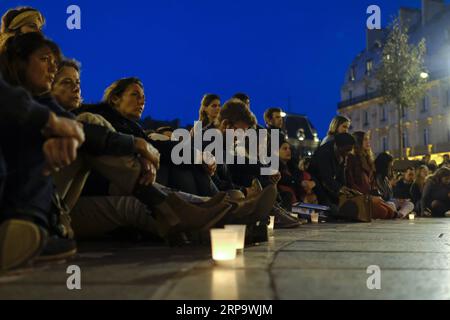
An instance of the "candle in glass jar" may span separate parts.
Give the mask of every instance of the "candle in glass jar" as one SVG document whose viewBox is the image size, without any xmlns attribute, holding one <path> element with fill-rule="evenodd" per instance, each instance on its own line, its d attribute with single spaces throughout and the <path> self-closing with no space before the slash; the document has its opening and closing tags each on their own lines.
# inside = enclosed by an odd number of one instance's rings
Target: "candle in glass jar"
<svg viewBox="0 0 450 320">
<path fill-rule="evenodd" d="M 210 229 L 212 257 L 214 261 L 223 261 L 232 260 L 236 258 L 236 252 L 238 237 L 238 233 L 236 230 L 228 229 Z"/>
<path fill-rule="evenodd" d="M 235 230 L 237 233 L 237 245 L 236 249 L 240 251 L 244 249 L 245 243 L 245 239 L 246 225 L 226 225 L 224 226 L 225 230 Z"/>
<path fill-rule="evenodd" d="M 318 223 L 319 221 L 319 214 L 316 212 L 312 212 L 311 215 L 311 222 L 314 223 Z"/>
</svg>

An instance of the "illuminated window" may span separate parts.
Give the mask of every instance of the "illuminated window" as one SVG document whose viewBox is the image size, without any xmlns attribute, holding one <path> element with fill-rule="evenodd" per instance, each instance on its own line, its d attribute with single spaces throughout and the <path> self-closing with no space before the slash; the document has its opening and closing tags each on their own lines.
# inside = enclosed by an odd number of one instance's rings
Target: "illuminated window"
<svg viewBox="0 0 450 320">
<path fill-rule="evenodd" d="M 366 63 L 366 75 L 370 75 L 373 69 L 373 60 L 367 60 Z"/>
<path fill-rule="evenodd" d="M 389 148 L 388 143 L 388 139 L 386 136 L 382 138 L 382 140 L 383 152 L 389 151 L 388 150 Z"/>
<path fill-rule="evenodd" d="M 425 128 L 423 132 L 423 137 L 424 145 L 429 145 L 429 132 L 428 128 Z"/>
</svg>

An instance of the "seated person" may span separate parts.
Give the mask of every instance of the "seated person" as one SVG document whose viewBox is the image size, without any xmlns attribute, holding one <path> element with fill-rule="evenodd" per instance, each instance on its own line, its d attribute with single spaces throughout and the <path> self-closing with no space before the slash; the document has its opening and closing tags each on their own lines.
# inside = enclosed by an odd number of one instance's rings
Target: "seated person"
<svg viewBox="0 0 450 320">
<path fill-rule="evenodd" d="M 415 171 L 413 167 L 408 167 L 401 177 L 397 182 L 393 189 L 394 194 L 394 198 L 411 200 L 412 199 L 411 192 L 411 188 L 413 184 L 415 176 Z"/>
<path fill-rule="evenodd" d="M 353 136 L 347 133 L 336 134 L 333 140 L 319 147 L 313 155 L 309 168 L 309 172 L 312 176 L 316 184 L 313 190 L 317 197 L 320 205 L 330 206 L 332 216 L 338 214 L 339 196 L 342 193 L 352 193 L 345 185 L 345 163 L 347 156 L 352 150 L 355 143 Z"/>
<path fill-rule="evenodd" d="M 289 193 L 291 202 L 293 204 L 298 202 L 314 204 L 318 204 L 317 197 L 313 191 L 315 184 L 308 172 L 298 170 L 296 165 L 292 160 L 291 148 L 288 142 L 283 142 L 280 147 L 279 155 L 280 159 L 280 168 L 281 178 L 277 185 L 280 193 Z"/>
<path fill-rule="evenodd" d="M 348 155 L 346 167 L 346 183 L 348 187 L 367 195 L 376 195 L 375 178 L 375 167 L 373 159 L 373 155 L 370 144 L 370 137 L 366 132 L 358 131 L 353 134 L 355 140 L 355 144 L 352 152 Z M 372 218 L 377 219 L 390 219 L 395 217 L 395 211 L 379 196 L 371 197 L 373 210 Z"/>
<path fill-rule="evenodd" d="M 392 185 L 391 181 L 393 174 L 393 157 L 386 153 L 382 153 L 377 156 L 375 161 L 376 175 L 375 182 L 376 180 L 376 186 L 383 200 L 395 211 L 396 211 L 399 217 L 403 218 L 405 217 L 414 210 L 414 205 L 410 200 L 404 199 L 400 199 L 394 198 L 394 194 Z"/>
<path fill-rule="evenodd" d="M 450 217 L 450 169 L 446 167 L 441 167 L 443 168 L 438 169 L 434 174 L 427 178 L 424 188 L 421 201 L 421 207 L 424 212 L 429 212 L 434 217 Z"/>
<path fill-rule="evenodd" d="M 421 204 L 422 195 L 426 179 L 428 177 L 429 171 L 428 167 L 426 165 L 422 165 L 416 170 L 415 179 L 410 190 L 411 194 L 411 198 L 413 203 L 415 206 L 415 211 L 419 213 L 422 213 Z"/>
</svg>

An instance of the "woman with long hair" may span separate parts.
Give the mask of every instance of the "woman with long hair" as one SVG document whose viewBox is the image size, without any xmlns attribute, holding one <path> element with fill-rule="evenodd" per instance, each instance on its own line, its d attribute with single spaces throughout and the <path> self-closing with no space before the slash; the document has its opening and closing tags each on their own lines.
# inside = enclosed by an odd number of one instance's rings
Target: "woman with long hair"
<svg viewBox="0 0 450 320">
<path fill-rule="evenodd" d="M 406 199 L 395 199 L 393 192 L 393 187 L 391 183 L 391 179 L 393 178 L 393 162 L 394 158 L 387 153 L 383 152 L 375 159 L 375 168 L 376 172 L 375 179 L 376 186 L 382 198 L 391 208 L 397 212 L 400 217 L 405 217 L 414 210 L 414 204 L 410 201 Z"/>
<path fill-rule="evenodd" d="M 422 197 L 422 193 L 425 185 L 426 179 L 429 174 L 429 170 L 427 166 L 426 165 L 422 165 L 416 170 L 415 179 L 411 187 L 410 194 L 411 192 L 412 202 L 413 202 L 415 206 L 415 210 L 418 212 L 422 212 L 422 210 L 420 206 L 420 202 Z"/>
<path fill-rule="evenodd" d="M 279 192 L 290 199 L 291 205 L 299 201 L 305 203 L 318 204 L 317 196 L 314 194 L 313 189 L 315 187 L 315 183 L 312 179 L 310 174 L 305 171 L 301 171 L 292 159 L 291 145 L 287 142 L 282 142 L 279 150 L 280 168 L 281 178 L 278 184 Z"/>
<path fill-rule="evenodd" d="M 321 143 L 321 145 L 333 140 L 335 135 L 341 133 L 348 133 L 350 128 L 351 122 L 351 120 L 347 117 L 343 115 L 336 115 L 332 120 L 329 126 L 329 128 L 326 136 Z"/>
<path fill-rule="evenodd" d="M 429 212 L 434 217 L 444 217 L 442 216 L 450 217 L 450 169 L 446 167 L 441 167 L 443 168 L 438 169 L 435 173 L 427 178 L 423 191 L 421 202 L 421 206 L 422 212 Z"/>
<path fill-rule="evenodd" d="M 369 195 L 374 193 L 375 189 L 375 165 L 373 159 L 373 153 L 371 149 L 369 135 L 365 132 L 359 131 L 352 134 L 355 139 L 355 144 L 351 154 L 348 154 L 346 166 L 346 181 L 349 188 L 357 190 L 363 194 Z M 395 217 L 395 212 L 381 197 L 375 196 L 372 198 L 373 204 L 373 218 L 378 219 L 390 219 Z"/>
<path fill-rule="evenodd" d="M 218 124 L 217 121 L 221 106 L 220 97 L 216 94 L 205 94 L 202 99 L 200 108 L 199 113 L 199 119 L 202 123 L 203 129 L 217 128 Z"/>
</svg>

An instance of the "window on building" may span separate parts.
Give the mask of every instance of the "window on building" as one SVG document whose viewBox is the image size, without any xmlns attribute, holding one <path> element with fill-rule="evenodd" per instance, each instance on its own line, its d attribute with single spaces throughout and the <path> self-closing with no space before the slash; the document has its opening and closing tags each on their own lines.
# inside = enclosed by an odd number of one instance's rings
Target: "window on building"
<svg viewBox="0 0 450 320">
<path fill-rule="evenodd" d="M 369 86 L 366 85 L 365 88 L 365 96 L 368 97 L 369 93 Z"/>
<path fill-rule="evenodd" d="M 402 136 L 402 140 L 403 146 L 404 148 L 409 147 L 409 139 L 408 134 L 407 132 L 403 132 Z"/>
<path fill-rule="evenodd" d="M 364 111 L 364 113 L 363 117 L 364 121 L 363 125 L 366 126 L 368 126 L 369 122 L 369 115 L 368 111 Z"/>
<path fill-rule="evenodd" d="M 353 98 L 353 94 L 352 90 L 349 90 L 348 94 L 349 100 L 352 100 Z"/>
<path fill-rule="evenodd" d="M 366 75 L 370 75 L 373 70 L 373 60 L 367 60 L 366 63 Z"/>
<path fill-rule="evenodd" d="M 427 112 L 428 110 L 428 98 L 426 95 L 422 100 L 421 104 L 422 104 L 421 112 Z"/>
<path fill-rule="evenodd" d="M 388 139 L 385 135 L 382 139 L 383 152 L 385 152 L 389 150 L 388 141 Z"/>
<path fill-rule="evenodd" d="M 386 106 L 382 106 L 381 111 L 381 121 L 383 122 L 387 120 L 387 117 Z"/>
<path fill-rule="evenodd" d="M 403 106 L 402 111 L 402 118 L 406 118 L 407 116 L 407 108 L 404 108 Z"/>
<path fill-rule="evenodd" d="M 427 128 L 425 128 L 423 132 L 423 137 L 424 145 L 428 145 L 430 144 L 429 141 L 430 143 L 429 138 L 429 129 Z"/>
<path fill-rule="evenodd" d="M 356 70 L 355 66 L 352 66 L 350 70 L 349 81 L 355 81 L 356 75 Z"/>
</svg>

